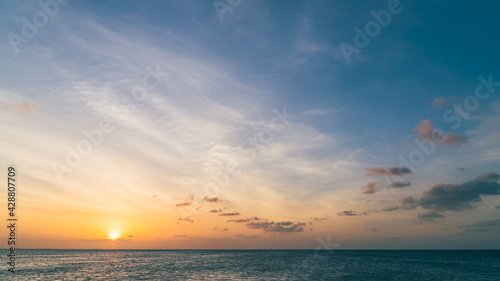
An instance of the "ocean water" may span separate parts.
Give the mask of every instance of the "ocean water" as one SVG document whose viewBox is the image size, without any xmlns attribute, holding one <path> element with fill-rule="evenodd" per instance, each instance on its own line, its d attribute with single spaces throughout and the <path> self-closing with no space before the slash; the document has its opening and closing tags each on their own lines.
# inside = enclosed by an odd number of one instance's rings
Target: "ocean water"
<svg viewBox="0 0 500 281">
<path fill-rule="evenodd" d="M 2 250 L 3 266 L 0 276 L 0 280 L 399 280 L 500 280 L 500 250 L 411 250 L 339 250 L 315 252 L 310 250 L 17 250 L 16 274 L 8 273 L 6 263 L 6 251 Z"/>
</svg>

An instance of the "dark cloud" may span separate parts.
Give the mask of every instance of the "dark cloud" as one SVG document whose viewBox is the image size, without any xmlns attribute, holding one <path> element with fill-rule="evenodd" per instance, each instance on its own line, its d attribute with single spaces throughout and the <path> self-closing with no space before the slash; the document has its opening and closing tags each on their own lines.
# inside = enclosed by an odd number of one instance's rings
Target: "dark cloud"
<svg viewBox="0 0 500 281">
<path fill-rule="evenodd" d="M 235 234 L 237 235 L 233 235 L 240 238 L 250 239 L 262 237 L 258 235 L 249 235 L 239 234 Z"/>
<path fill-rule="evenodd" d="M 392 206 L 394 207 L 390 207 L 382 209 L 382 211 L 389 212 L 398 210 L 401 208 L 398 206 Z"/>
<path fill-rule="evenodd" d="M 182 203 L 178 203 L 175 205 L 176 207 L 189 206 L 193 203 L 189 202 L 180 202 Z"/>
<path fill-rule="evenodd" d="M 380 182 L 370 182 L 361 190 L 363 190 L 362 194 L 373 194 L 381 190 L 382 190 L 383 187 Z M 409 182 L 397 181 L 393 181 L 386 187 L 399 188 L 403 188 L 411 185 L 411 183 Z"/>
<path fill-rule="evenodd" d="M 392 181 L 390 185 L 389 183 L 389 187 L 398 188 L 403 188 L 411 185 L 411 183 L 409 182 L 393 181 Z"/>
<path fill-rule="evenodd" d="M 367 215 L 367 212 L 359 213 L 354 212 L 356 211 L 348 210 L 344 210 L 346 211 L 342 211 L 337 214 L 340 216 L 354 216 Z"/>
<path fill-rule="evenodd" d="M 366 186 L 362 188 L 363 192 L 361 193 L 366 194 L 373 194 L 380 190 L 381 190 L 381 186 L 376 182 L 369 182 Z"/>
<path fill-rule="evenodd" d="M 243 219 L 229 220 L 225 222 L 229 222 L 240 223 L 249 222 L 253 220 L 261 220 L 261 219 L 255 216 L 256 217 Z"/>
<path fill-rule="evenodd" d="M 455 134 L 449 131 L 445 134 L 440 133 L 440 132 L 432 127 L 432 122 L 428 119 L 424 119 L 420 124 L 416 126 L 413 130 L 419 133 L 419 139 L 424 140 L 428 140 L 436 142 L 434 143 L 449 145 L 451 146 L 460 144 L 467 143 L 469 140 L 467 136 L 462 134 Z"/>
<path fill-rule="evenodd" d="M 211 229 L 215 230 L 224 231 L 222 232 L 227 231 L 229 230 L 226 228 L 221 229 L 223 228 L 221 228 L 215 227 Z"/>
<path fill-rule="evenodd" d="M 273 222 L 250 222 L 246 224 L 247 227 L 253 229 L 261 229 L 267 232 L 287 233 L 290 232 L 303 232 L 304 230 L 303 226 L 307 225 L 304 223 L 299 222 L 295 223 L 290 221 L 275 222 L 271 221 Z"/>
<path fill-rule="evenodd" d="M 500 175 L 496 173 L 492 172 L 490 172 L 483 175 L 478 176 L 477 179 L 477 180 L 484 181 L 499 181 L 500 179 Z"/>
<path fill-rule="evenodd" d="M 178 218 L 178 221 L 183 221 L 191 223 L 194 223 L 194 219 L 193 221 L 190 217 L 186 217 L 184 218 Z"/>
<path fill-rule="evenodd" d="M 469 209 L 474 207 L 474 203 L 482 201 L 481 195 L 500 195 L 500 185 L 497 181 L 500 179 L 500 175 L 496 173 L 487 173 L 476 178 L 476 179 L 459 184 L 438 184 L 426 190 L 420 200 L 419 204 L 422 208 L 429 209 L 434 209 L 440 211 L 461 211 L 465 209 Z"/>
<path fill-rule="evenodd" d="M 460 171 L 464 171 L 467 170 L 463 167 L 457 167 L 456 169 Z"/>
<path fill-rule="evenodd" d="M 217 213 L 222 212 L 222 209 L 213 209 L 208 212 L 210 213 Z"/>
<path fill-rule="evenodd" d="M 275 223 L 273 222 L 251 222 L 247 224 L 248 229 L 249 228 L 256 229 L 265 229 L 269 227 L 271 225 Z"/>
<path fill-rule="evenodd" d="M 241 214 L 238 212 L 231 212 L 229 213 L 222 213 L 217 216 L 237 216 Z"/>
<path fill-rule="evenodd" d="M 375 228 L 369 228 L 365 230 L 367 231 L 374 232 L 378 232 L 378 229 L 374 227 Z"/>
<path fill-rule="evenodd" d="M 324 218 L 323 216 L 323 218 L 319 218 L 315 217 L 316 218 L 312 218 L 316 221 L 329 220 L 328 218 Z"/>
<path fill-rule="evenodd" d="M 131 239 L 135 237 L 132 235 L 128 235 L 127 239 L 128 238 Z"/>
<path fill-rule="evenodd" d="M 431 220 L 435 218 L 440 218 L 445 217 L 445 216 L 435 211 L 430 211 L 428 212 L 423 214 L 419 214 L 418 217 L 420 219 L 431 219 Z"/>
<path fill-rule="evenodd" d="M 212 203 L 221 202 L 223 201 L 220 198 L 216 197 L 209 197 L 205 196 L 202 200 L 206 202 Z"/>
<path fill-rule="evenodd" d="M 417 208 L 420 200 L 415 197 L 411 196 L 409 196 L 402 199 L 401 198 L 401 202 L 402 204 L 401 209 L 407 210 L 411 210 Z"/>
<path fill-rule="evenodd" d="M 401 205 L 399 209 L 407 210 L 412 210 L 420 207 L 424 209 L 432 209 L 427 213 L 418 215 L 418 218 L 424 220 L 444 217 L 441 213 L 448 211 L 462 211 L 474 208 L 476 202 L 482 202 L 482 196 L 491 195 L 500 195 L 500 175 L 494 172 L 490 172 L 479 176 L 472 180 L 458 184 L 437 184 L 424 191 L 422 196 L 419 198 L 413 196 L 409 196 L 401 199 Z M 393 211 L 399 208 L 393 207 L 391 208 L 383 209 L 383 211 Z"/>
<path fill-rule="evenodd" d="M 500 209 L 500 205 L 499 205 L 494 208 L 499 209 Z"/>
<path fill-rule="evenodd" d="M 370 168 L 366 169 L 366 175 L 371 176 L 371 175 L 380 176 L 395 176 L 410 175 L 414 173 L 410 169 L 406 167 L 402 166 L 397 166 L 399 167 L 391 167 L 387 168 L 379 167 Z"/>
</svg>

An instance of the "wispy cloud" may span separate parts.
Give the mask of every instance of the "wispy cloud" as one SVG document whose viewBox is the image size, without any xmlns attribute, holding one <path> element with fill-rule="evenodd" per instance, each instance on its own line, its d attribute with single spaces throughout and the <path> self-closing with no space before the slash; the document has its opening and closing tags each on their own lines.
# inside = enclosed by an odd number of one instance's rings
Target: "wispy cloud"
<svg viewBox="0 0 500 281">
<path fill-rule="evenodd" d="M 30 103 L 22 102 L 23 103 L 18 103 L 11 105 L 3 106 L 2 108 L 6 110 L 15 109 L 16 109 L 26 114 L 31 114 L 35 106 L 35 104 L 34 103 Z"/>
</svg>

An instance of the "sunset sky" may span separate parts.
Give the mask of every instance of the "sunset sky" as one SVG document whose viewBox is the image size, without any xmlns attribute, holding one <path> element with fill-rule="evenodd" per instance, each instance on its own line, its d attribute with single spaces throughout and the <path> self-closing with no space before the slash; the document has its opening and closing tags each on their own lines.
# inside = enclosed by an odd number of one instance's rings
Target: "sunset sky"
<svg viewBox="0 0 500 281">
<path fill-rule="evenodd" d="M 225 0 L 215 1 L 58 1 L 42 0 L 43 7 L 36 1 L 0 1 L 0 131 L 0 161 L 5 183 L 9 164 L 18 169 L 18 243 L 21 248 L 200 249 L 274 249 L 289 248 L 312 249 L 329 244 L 344 249 L 500 248 L 500 21 L 497 1 L 483 1 L 480 5 L 471 1 L 281 1 Z M 0 197 L 4 210 L 0 216 L 5 222 L 7 195 L 3 191 Z M 6 229 L 2 230 L 1 242 L 5 247 Z"/>
</svg>

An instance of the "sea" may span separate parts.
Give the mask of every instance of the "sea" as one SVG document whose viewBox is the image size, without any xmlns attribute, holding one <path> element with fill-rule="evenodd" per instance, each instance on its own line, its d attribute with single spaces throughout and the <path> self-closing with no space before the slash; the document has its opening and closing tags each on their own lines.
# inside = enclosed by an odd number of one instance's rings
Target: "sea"
<svg viewBox="0 0 500 281">
<path fill-rule="evenodd" d="M 4 260 L 0 276 L 0 280 L 178 280 L 399 280 L 500 280 L 500 250 L 324 250 L 320 251 L 308 250 L 33 250 L 21 249 L 16 252 L 15 274 L 8 271 L 6 250 L 0 251 Z"/>
</svg>

